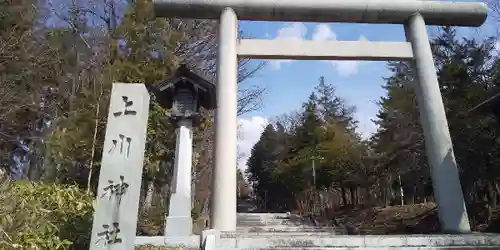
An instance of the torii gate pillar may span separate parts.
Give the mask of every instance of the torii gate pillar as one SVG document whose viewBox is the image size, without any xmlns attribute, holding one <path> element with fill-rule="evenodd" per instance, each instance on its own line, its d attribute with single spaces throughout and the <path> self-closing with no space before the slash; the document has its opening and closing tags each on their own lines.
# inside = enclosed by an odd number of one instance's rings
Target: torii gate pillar
<svg viewBox="0 0 500 250">
<path fill-rule="evenodd" d="M 215 156 L 212 175 L 213 175 L 212 188 L 211 192 L 212 196 L 211 205 L 211 228 L 218 229 L 222 231 L 232 231 L 236 229 L 237 187 L 237 165 L 237 78 L 238 70 L 237 47 L 237 40 L 238 30 L 236 13 L 230 8 L 224 8 L 220 18 L 217 66 L 217 76 L 216 85 L 217 107 L 215 113 Z"/>
<path fill-rule="evenodd" d="M 424 134 L 427 158 L 430 166 L 434 195 L 437 202 L 439 217 L 441 225 L 441 230 L 445 232 L 458 232 L 463 233 L 470 232 L 470 226 L 458 173 L 457 166 L 453 150 L 452 143 L 445 112 L 431 49 L 424 19 L 420 14 L 416 13 L 410 17 L 409 21 L 405 26 L 405 30 L 407 38 L 411 43 L 414 56 L 415 71 L 417 80 L 414 87 L 420 112 L 420 119 Z"/>
</svg>

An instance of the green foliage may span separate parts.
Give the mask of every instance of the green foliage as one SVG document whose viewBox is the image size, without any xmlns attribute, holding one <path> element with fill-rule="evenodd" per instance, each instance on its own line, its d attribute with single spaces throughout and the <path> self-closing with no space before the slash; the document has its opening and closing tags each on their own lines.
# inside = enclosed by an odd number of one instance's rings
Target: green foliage
<svg viewBox="0 0 500 250">
<path fill-rule="evenodd" d="M 142 236 L 142 235 L 153 236 L 159 236 L 164 235 L 165 212 L 168 208 L 167 204 L 161 199 L 155 199 L 152 203 L 150 208 L 145 211 L 140 211 L 139 213 L 138 220 L 137 235 Z"/>
<path fill-rule="evenodd" d="M 387 205 L 394 201 L 394 194 L 403 189 L 405 202 L 424 202 L 432 198 L 432 184 L 422 129 L 420 124 L 419 101 L 414 91 L 415 79 L 413 66 L 407 62 L 389 62 L 388 67 L 392 74 L 383 86 L 387 93 L 379 102 L 379 112 L 375 121 L 379 130 L 368 140 L 364 140 L 355 132 L 356 122 L 352 115 L 354 108 L 348 106 L 335 93 L 335 89 L 320 78 L 320 83 L 304 104 L 301 111 L 290 121 L 266 128 L 259 141 L 254 147 L 248 163 L 248 170 L 256 195 L 270 207 L 274 204 L 286 204 L 292 208 L 294 202 L 305 204 L 315 190 L 328 192 L 332 196 L 340 197 L 342 203 L 355 205 L 363 199 Z M 462 183 L 468 204 L 488 200 L 491 219 L 491 209 L 496 206 L 500 184 L 500 157 L 500 145 L 498 124 L 493 114 L 474 115 L 468 111 L 499 91 L 499 62 L 498 53 L 493 52 L 495 40 L 487 38 L 482 41 L 471 39 L 457 39 L 452 28 L 443 28 L 439 36 L 431 41 L 441 91 Z M 285 125 L 286 129 L 280 129 L 279 125 Z"/>
<path fill-rule="evenodd" d="M 92 202 L 93 198 L 74 186 L 38 184 L 26 182 L 8 182 L 1 185 L 0 198 L 0 239 L 0 249 L 38 249 L 42 250 L 75 249 L 88 249 L 92 224 L 93 207 Z"/>
<path fill-rule="evenodd" d="M 172 28 L 167 20 L 155 18 L 151 0 L 141 0 L 128 4 L 121 23 L 111 27 L 110 32 L 103 37 L 88 34 L 89 43 L 94 39 L 98 41 L 104 39 L 107 43 L 101 58 L 82 45 L 83 39 L 70 29 L 51 29 L 47 36 L 52 48 L 57 48 L 61 64 L 72 66 L 62 67 L 66 81 L 60 88 L 68 88 L 68 82 L 76 84 L 78 88 L 66 90 L 73 96 L 64 98 L 60 117 L 51 132 L 47 137 L 51 167 L 45 172 L 47 180 L 56 180 L 60 183 L 75 183 L 94 191 L 100 166 L 111 86 L 113 82 L 152 83 L 163 80 L 170 75 L 177 66 L 177 57 L 174 52 L 179 40 L 183 38 L 183 33 Z M 161 121 L 165 116 L 166 111 L 158 105 L 152 97 L 149 115 L 145 159 L 144 177 L 151 181 L 157 177 L 168 180 L 164 175 L 168 172 L 161 168 L 165 160 L 172 157 L 175 142 L 173 128 L 170 124 Z M 90 72 L 80 66 L 75 61 L 90 62 Z M 88 76 L 79 78 L 76 82 L 73 76 L 75 71 Z M 81 57 L 74 57 L 76 49 Z M 80 45 L 75 48 L 74 41 Z"/>
<path fill-rule="evenodd" d="M 201 202 L 197 201 L 195 201 L 191 210 L 191 219 L 192 217 L 193 221 L 197 221 L 200 218 L 201 214 L 202 205 Z"/>
<path fill-rule="evenodd" d="M 498 58 L 494 57 L 493 48 L 494 42 L 490 39 L 479 41 L 472 39 L 457 39 L 454 29 L 448 27 L 442 29 L 438 37 L 432 40 L 432 44 L 439 82 L 454 148 L 455 155 L 461 174 L 461 181 L 468 204 L 472 203 L 475 199 L 479 200 L 477 193 L 490 197 L 488 202 L 496 203 L 496 196 L 490 191 L 484 194 L 485 186 L 498 186 L 499 177 L 498 164 L 499 147 L 498 140 L 498 126 L 491 113 L 481 115 L 468 112 L 474 107 L 498 91 Z M 389 67 L 394 74 L 387 79 L 384 87 L 387 91 L 387 97 L 383 97 L 379 103 L 380 107 L 377 122 L 379 129 L 372 139 L 372 148 L 378 157 L 377 171 L 380 175 L 378 179 L 379 187 L 383 189 L 388 186 L 400 186 L 393 181 L 400 176 L 402 180 L 402 187 L 407 197 L 427 198 L 431 193 L 430 169 L 427 163 L 423 134 L 420 122 L 417 99 L 413 87 L 413 69 L 406 63 L 390 63 Z"/>
<path fill-rule="evenodd" d="M 310 191 L 316 189 L 329 189 L 354 183 L 358 184 L 365 179 L 363 171 L 357 171 L 363 167 L 362 158 L 366 149 L 362 145 L 358 135 L 354 131 L 356 124 L 353 114 L 354 108 L 349 106 L 339 97 L 335 93 L 335 88 L 329 84 L 321 77 L 318 85 L 307 101 L 303 104 L 301 112 L 290 120 L 278 122 L 265 128 L 257 144 L 253 147 L 252 152 L 247 164 L 248 168 L 249 180 L 252 184 L 254 192 L 267 209 L 289 210 L 295 207 L 305 199 L 310 199 Z"/>
<path fill-rule="evenodd" d="M 246 171 L 249 175 L 249 180 L 253 185 L 253 190 L 256 195 L 270 204 L 277 204 L 276 197 L 273 196 L 274 192 L 267 192 L 275 186 L 275 184 L 273 177 L 273 173 L 277 167 L 279 144 L 277 131 L 275 131 L 272 125 L 268 125 L 264 130 L 259 140 L 252 149 L 250 158 L 249 158 L 247 163 L 248 167 Z"/>
<path fill-rule="evenodd" d="M 0 98 L 0 139 L 0 158 L 1 166 L 9 162 L 8 156 L 5 152 L 12 150 L 12 143 L 16 137 L 29 137 L 36 136 L 34 125 L 39 117 L 37 104 L 39 103 L 37 99 L 44 91 L 44 86 L 49 83 L 52 77 L 48 76 L 51 72 L 50 65 L 55 62 L 51 56 L 53 50 L 38 41 L 38 35 L 34 27 L 37 23 L 39 13 L 37 1 L 27 0 L 1 0 L 0 5 L 0 44 L 2 44 L 0 51 L 0 94 L 3 98 Z"/>
<path fill-rule="evenodd" d="M 155 18 L 152 0 L 120 0 L 108 2 L 65 1 L 55 4 L 43 1 L 25 0 L 0 0 L 0 95 L 0 166 L 8 170 L 11 154 L 19 139 L 28 140 L 30 152 L 24 170 L 31 181 L 42 181 L 47 183 L 74 184 L 90 193 L 95 193 L 99 176 L 111 86 L 113 82 L 154 83 L 169 77 L 182 61 L 195 69 L 208 74 L 214 70 L 213 64 L 216 47 L 216 22 L 208 20 L 197 21 Z M 168 111 L 160 107 L 152 95 L 149 113 L 143 177 L 143 187 L 154 183 L 154 191 L 141 193 L 141 201 L 145 200 L 140 221 L 155 234 L 161 234 L 164 222 L 165 202 L 172 174 L 175 142 L 174 125 L 162 120 Z M 210 170 L 211 153 L 201 156 L 201 151 L 210 152 L 212 129 L 211 112 L 206 112 L 207 121 L 194 130 L 194 171 Z M 202 202 L 192 208 L 195 217 L 208 207 Z M 163 205 L 151 204 L 153 199 L 144 199 L 149 193 L 152 197 L 161 196 Z M 251 99 L 256 99 L 260 95 L 244 92 L 241 97 L 251 96 L 245 102 L 251 105 Z M 247 73 L 241 69 L 242 80 L 255 72 L 246 64 Z M 205 188 L 210 184 L 206 183 L 197 183 L 196 187 Z M 53 234 L 61 237 L 63 230 Z M 48 249 L 58 248 L 51 245 Z"/>
</svg>

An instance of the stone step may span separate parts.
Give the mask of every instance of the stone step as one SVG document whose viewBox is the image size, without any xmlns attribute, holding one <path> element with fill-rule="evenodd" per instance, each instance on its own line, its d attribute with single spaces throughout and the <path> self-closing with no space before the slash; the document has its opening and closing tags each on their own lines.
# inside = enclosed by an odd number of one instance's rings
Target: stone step
<svg viewBox="0 0 500 250">
<path fill-rule="evenodd" d="M 284 238 L 305 237 L 329 237 L 333 236 L 331 232 L 327 231 L 280 231 L 272 232 L 268 231 L 256 232 L 249 232 L 234 231 L 230 232 L 221 232 L 220 237 L 223 238 L 235 238 L 239 239 L 246 238 Z"/>
<path fill-rule="evenodd" d="M 263 233 L 267 232 L 274 233 L 281 233 L 279 232 L 288 233 L 299 233 L 297 234 L 306 233 L 327 233 L 330 235 L 344 235 L 345 233 L 342 228 L 330 227 L 319 227 L 297 226 L 288 226 L 267 226 L 245 227 L 237 227 L 236 232 L 243 233 Z"/>
<path fill-rule="evenodd" d="M 345 234 L 344 228 L 337 228 L 330 225 L 315 226 L 309 219 L 296 215 L 284 213 L 238 213 L 237 222 L 237 232 L 271 232 L 275 233 L 280 232 L 288 233 L 295 232 L 301 233 L 308 232 L 313 232 L 318 233 L 322 232 L 329 233 L 329 235 L 341 235 Z"/>
<path fill-rule="evenodd" d="M 238 221 L 237 224 L 237 226 L 264 226 L 268 225 L 271 226 L 290 225 L 301 225 L 301 223 L 292 223 L 285 221 L 273 221 L 269 222 L 263 221 Z"/>
<path fill-rule="evenodd" d="M 316 249 L 374 249 L 378 250 L 385 249 L 500 249 L 500 235 L 478 235 L 474 234 L 466 235 L 397 235 L 377 236 L 373 235 L 365 236 L 337 236 L 327 232 L 278 232 L 280 233 L 266 232 L 261 233 L 253 232 L 246 233 L 230 232 L 223 232 L 220 239 L 217 244 L 217 250 L 234 250 L 238 249 L 242 250 L 259 249 L 292 249 L 296 250 L 301 249 L 311 250 Z"/>
<path fill-rule="evenodd" d="M 494 234 L 445 235 L 382 235 L 378 236 L 374 235 L 364 236 L 332 236 L 324 233 L 314 234 L 282 233 L 278 234 L 260 233 L 246 234 L 251 237 L 244 239 L 245 233 L 235 238 L 235 232 L 223 232 L 220 239 L 216 241 L 216 247 L 212 248 L 208 248 L 205 250 L 263 250 L 267 249 L 271 250 L 297 250 L 301 249 L 306 250 L 365 250 L 369 249 L 378 250 L 394 250 L 398 249 L 421 250 L 443 249 L 452 250 L 461 250 L 470 249 L 485 250 L 500 249 L 500 234 Z M 199 236 L 194 236 L 187 237 L 182 237 L 166 238 L 162 236 L 150 237 L 136 236 L 136 245 L 144 245 L 149 244 L 159 246 L 167 245 L 172 246 L 182 245 L 191 248 L 198 248 L 200 240 Z M 312 245 L 305 244 L 301 245 L 293 244 L 298 242 L 286 241 L 304 234 Z M 281 240 L 278 244 L 268 239 L 271 235 L 275 238 Z M 233 238 L 223 238 L 230 234 Z"/>
<path fill-rule="evenodd" d="M 256 220 L 272 220 L 289 219 L 289 218 L 288 214 L 284 213 L 238 213 L 237 215 L 237 219 Z"/>
<path fill-rule="evenodd" d="M 402 247 L 344 247 L 311 247 L 313 248 L 306 247 L 292 248 L 288 247 L 282 248 L 281 247 L 275 248 L 276 247 L 270 248 L 243 248 L 239 250 L 354 250 L 352 249 L 359 250 L 494 250 L 492 249 L 499 250 L 498 246 L 483 246 L 479 247 L 475 246 L 450 247 L 446 246 L 442 247 L 412 247 L 404 246 Z"/>
<path fill-rule="evenodd" d="M 277 226 L 284 225 L 295 226 L 299 226 L 304 224 L 311 223 L 307 219 L 303 219 L 303 218 L 297 215 L 292 215 L 285 213 L 237 213 L 237 226 Z"/>
</svg>

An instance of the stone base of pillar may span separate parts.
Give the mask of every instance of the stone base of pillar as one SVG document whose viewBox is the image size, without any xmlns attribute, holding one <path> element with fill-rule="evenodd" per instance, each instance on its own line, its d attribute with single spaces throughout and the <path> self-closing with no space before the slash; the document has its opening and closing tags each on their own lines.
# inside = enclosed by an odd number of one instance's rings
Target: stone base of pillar
<svg viewBox="0 0 500 250">
<path fill-rule="evenodd" d="M 220 241 L 220 231 L 209 229 L 210 230 L 205 230 L 201 232 L 200 243 L 200 249 L 205 250 L 216 250 L 217 248 L 217 242 Z"/>
<path fill-rule="evenodd" d="M 166 223 L 165 234 L 167 237 L 180 236 L 188 236 L 192 235 L 192 229 L 191 206 L 191 199 L 187 195 L 177 194 L 173 193 L 170 199 L 169 214 L 166 219 Z"/>
<path fill-rule="evenodd" d="M 183 216 L 168 216 L 166 220 L 166 229 L 165 234 L 167 237 L 188 236 L 192 235 L 192 219 L 191 217 Z"/>
</svg>

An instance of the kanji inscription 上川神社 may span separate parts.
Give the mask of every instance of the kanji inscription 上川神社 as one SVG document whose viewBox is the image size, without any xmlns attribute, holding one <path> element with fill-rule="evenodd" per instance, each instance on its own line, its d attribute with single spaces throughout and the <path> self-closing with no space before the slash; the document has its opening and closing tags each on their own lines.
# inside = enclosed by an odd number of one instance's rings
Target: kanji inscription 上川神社
<svg viewBox="0 0 500 250">
<path fill-rule="evenodd" d="M 113 249 L 130 250 L 134 248 L 141 183 L 145 144 L 147 131 L 147 124 L 149 105 L 149 94 L 143 84 L 134 84 L 114 83 L 112 90 L 100 173 L 90 249 L 95 250 Z"/>
</svg>

